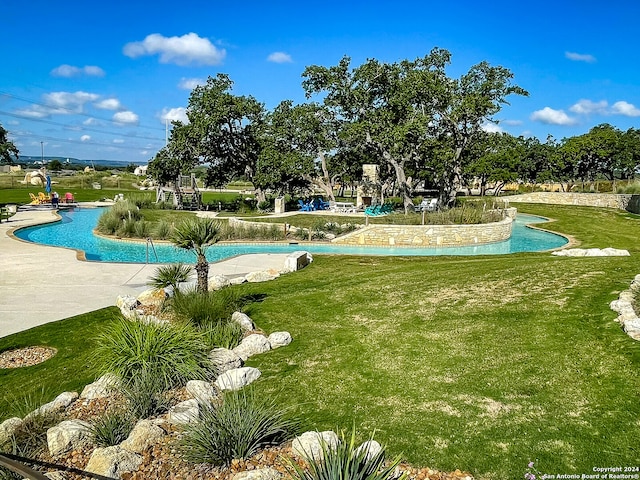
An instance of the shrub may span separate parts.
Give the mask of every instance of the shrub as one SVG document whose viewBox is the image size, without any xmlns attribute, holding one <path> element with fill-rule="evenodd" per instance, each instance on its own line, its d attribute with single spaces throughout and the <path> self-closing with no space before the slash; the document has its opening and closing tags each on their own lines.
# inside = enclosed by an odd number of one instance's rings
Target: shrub
<svg viewBox="0 0 640 480">
<path fill-rule="evenodd" d="M 166 411 L 170 402 L 165 390 L 166 387 L 159 371 L 145 368 L 137 373 L 137 375 L 122 384 L 122 391 L 127 403 L 127 409 L 133 418 L 143 419 L 162 414 Z"/>
<path fill-rule="evenodd" d="M 213 349 L 217 347 L 231 349 L 237 346 L 241 342 L 244 333 L 242 327 L 236 322 L 229 321 L 229 322 L 212 325 L 203 329 L 203 334 L 208 347 Z"/>
<path fill-rule="evenodd" d="M 349 440 L 345 439 L 345 435 L 341 432 L 340 441 L 337 446 L 330 446 L 325 442 L 321 442 L 322 453 L 322 459 L 311 459 L 307 470 L 289 460 L 288 465 L 289 473 L 293 479 L 304 480 L 387 480 L 404 478 L 404 474 L 399 478 L 395 471 L 400 462 L 400 457 L 393 459 L 389 464 L 385 465 L 385 452 L 383 447 L 378 453 L 370 453 L 366 448 L 362 449 L 356 448 L 355 437 L 354 429 Z"/>
<path fill-rule="evenodd" d="M 287 417 L 289 412 L 278 407 L 275 401 L 266 397 L 258 397 L 250 390 L 224 393 L 222 404 L 217 407 L 211 405 L 201 408 L 200 422 L 185 427 L 185 431 L 180 443 L 180 449 L 185 459 L 194 463 L 208 463 L 216 465 L 229 465 L 233 459 L 246 459 L 266 447 L 278 445 L 294 436 L 297 430 L 297 422 Z"/>
<path fill-rule="evenodd" d="M 134 236 L 138 238 L 146 238 L 150 236 L 151 226 L 150 228 L 150 223 L 144 220 L 140 220 L 134 223 Z"/>
<path fill-rule="evenodd" d="M 181 320 L 188 322 L 199 328 L 204 328 L 210 326 L 228 322 L 233 312 L 237 310 L 240 306 L 240 300 L 238 295 L 234 289 L 225 288 L 218 291 L 211 291 L 204 293 L 193 291 L 182 293 L 177 293 L 174 297 L 171 307 L 176 317 Z"/>
<path fill-rule="evenodd" d="M 130 383 L 143 373 L 154 379 L 163 390 L 182 385 L 193 379 L 203 379 L 207 377 L 207 365 L 206 346 L 201 334 L 187 324 L 171 325 L 161 325 L 154 323 L 146 323 L 119 318 L 106 328 L 98 338 L 94 356 L 96 364 L 105 372 L 112 372 L 122 379 L 123 383 Z"/>
<path fill-rule="evenodd" d="M 94 444 L 100 447 L 107 447 L 117 445 L 126 439 L 133 428 L 135 424 L 135 417 L 131 410 L 123 409 L 118 409 L 106 413 L 91 424 L 90 429 Z"/>
<path fill-rule="evenodd" d="M 158 221 L 153 232 L 153 236 L 158 239 L 165 240 L 169 238 L 171 234 L 173 228 L 172 224 L 162 218 L 160 221 Z"/>
</svg>

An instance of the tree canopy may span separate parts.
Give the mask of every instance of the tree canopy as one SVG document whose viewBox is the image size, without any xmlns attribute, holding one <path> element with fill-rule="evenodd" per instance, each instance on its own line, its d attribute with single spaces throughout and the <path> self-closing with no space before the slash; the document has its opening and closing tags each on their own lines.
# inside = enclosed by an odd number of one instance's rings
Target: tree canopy
<svg viewBox="0 0 640 480">
<path fill-rule="evenodd" d="M 19 151 L 13 142 L 8 139 L 8 133 L 6 129 L 0 124 L 0 160 L 4 161 L 5 163 L 12 164 L 15 156 L 16 160 L 19 156 Z"/>
</svg>

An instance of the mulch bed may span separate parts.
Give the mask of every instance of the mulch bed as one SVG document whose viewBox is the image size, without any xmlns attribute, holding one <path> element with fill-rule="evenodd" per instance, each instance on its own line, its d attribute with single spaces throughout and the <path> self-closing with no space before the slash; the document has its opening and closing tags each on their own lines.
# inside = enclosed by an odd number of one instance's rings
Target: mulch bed
<svg viewBox="0 0 640 480">
<path fill-rule="evenodd" d="M 43 362 L 53 357 L 58 352 L 54 348 L 38 346 L 32 346 L 24 348 L 11 350 L 0 353 L 0 368 L 4 369 L 26 367 L 35 365 Z"/>
</svg>

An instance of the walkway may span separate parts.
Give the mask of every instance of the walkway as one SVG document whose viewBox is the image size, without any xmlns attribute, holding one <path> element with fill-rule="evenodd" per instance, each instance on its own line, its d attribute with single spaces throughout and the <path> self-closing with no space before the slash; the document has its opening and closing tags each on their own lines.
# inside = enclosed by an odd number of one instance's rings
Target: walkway
<svg viewBox="0 0 640 480">
<path fill-rule="evenodd" d="M 37 245 L 12 238 L 9 234 L 13 229 L 55 220 L 57 216 L 51 211 L 20 211 L 8 221 L 0 223 L 0 337 L 41 325 L 105 307 L 114 305 L 118 295 L 136 295 L 148 288 L 145 283 L 159 265 L 124 264 L 78 261 L 74 250 Z M 283 269 L 285 254 L 257 254 L 242 256 L 210 264 L 210 275 L 221 274 L 231 277 L 242 276 L 256 270 Z"/>
</svg>

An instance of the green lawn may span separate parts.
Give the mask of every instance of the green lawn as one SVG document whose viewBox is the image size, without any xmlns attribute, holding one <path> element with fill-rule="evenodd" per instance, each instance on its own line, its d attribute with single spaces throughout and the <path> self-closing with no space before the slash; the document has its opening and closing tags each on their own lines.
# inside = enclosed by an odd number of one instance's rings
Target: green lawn
<svg viewBox="0 0 640 480">
<path fill-rule="evenodd" d="M 353 423 L 363 437 L 375 430 L 377 439 L 415 465 L 448 470 L 458 468 L 472 472 L 478 478 L 522 478 L 531 459 L 542 472 L 551 474 L 592 473 L 593 467 L 636 465 L 640 454 L 640 345 L 622 332 L 608 306 L 640 271 L 640 216 L 604 209 L 535 205 L 515 205 L 522 211 L 556 218 L 547 228 L 574 236 L 585 247 L 612 247 L 630 250 L 632 257 L 592 258 L 554 257 L 548 253 L 466 257 L 384 257 L 316 256 L 310 267 L 272 282 L 240 285 L 240 291 L 263 299 L 247 307 L 247 312 L 265 332 L 287 330 L 295 337 L 292 345 L 249 360 L 249 365 L 260 368 L 263 375 L 255 386 L 263 395 L 276 395 L 302 415 L 308 428 L 350 428 Z M 91 379 L 87 366 L 92 337 L 114 311 L 109 308 L 0 339 L 0 350 L 31 344 L 52 344 L 66 353 L 39 366 L 0 372 L 4 392 L 26 392 L 42 380 L 54 393 L 79 387 Z M 0 400 L 0 419 L 10 416 L 15 400 Z"/>
</svg>

